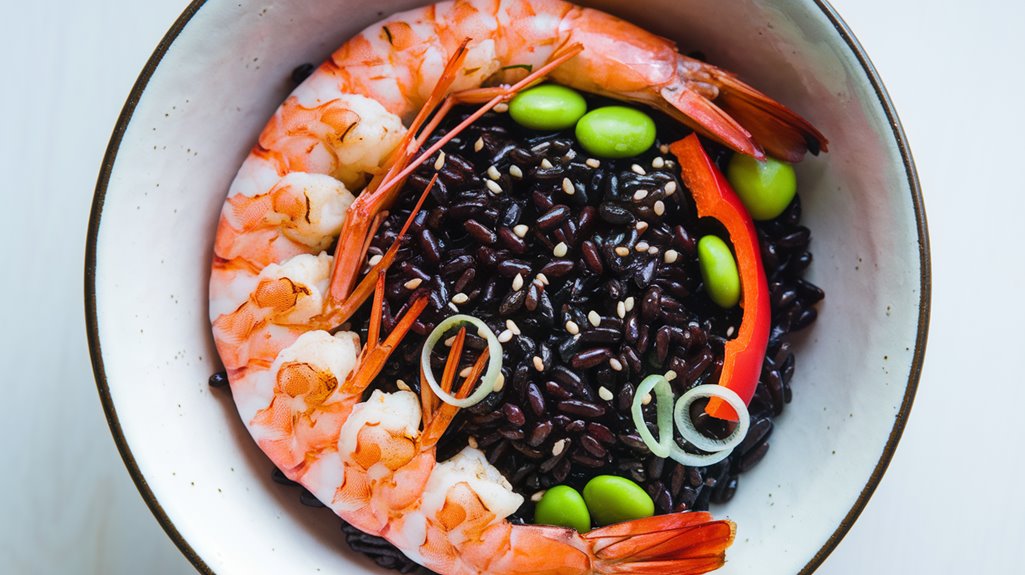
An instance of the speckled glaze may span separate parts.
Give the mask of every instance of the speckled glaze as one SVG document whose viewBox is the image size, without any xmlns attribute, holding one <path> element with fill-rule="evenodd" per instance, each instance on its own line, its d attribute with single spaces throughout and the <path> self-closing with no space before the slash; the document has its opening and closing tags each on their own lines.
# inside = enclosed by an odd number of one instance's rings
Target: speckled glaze
<svg viewBox="0 0 1025 575">
<path fill-rule="evenodd" d="M 141 76 L 118 123 L 100 175 L 90 226 L 86 267 L 86 304 L 91 348 L 100 394 L 118 446 L 144 497 L 170 535 L 201 571 L 225 573 L 372 573 L 378 570 L 346 548 L 333 513 L 298 506 L 295 492 L 271 483 L 270 464 L 246 433 L 228 396 L 208 387 L 206 378 L 219 367 L 208 330 L 206 285 L 213 234 L 225 191 L 262 125 L 290 89 L 289 74 L 297 64 L 320 61 L 348 36 L 384 15 L 418 4 L 411 1 L 313 3 L 290 0 L 259 2 L 210 0 L 193 4 L 169 32 Z M 812 281 L 826 289 L 819 320 L 801 344 L 792 405 L 778 421 L 769 456 L 749 474 L 733 502 L 712 511 L 739 522 L 738 538 L 723 573 L 787 574 L 813 571 L 849 528 L 879 480 L 908 416 L 924 353 L 929 301 L 928 238 L 917 178 L 897 120 L 869 63 L 829 6 L 813 1 L 659 1 L 592 3 L 678 41 L 684 49 L 696 49 L 807 117 L 830 138 L 830 154 L 805 161 L 797 168 L 806 220 L 813 232 Z"/>
</svg>

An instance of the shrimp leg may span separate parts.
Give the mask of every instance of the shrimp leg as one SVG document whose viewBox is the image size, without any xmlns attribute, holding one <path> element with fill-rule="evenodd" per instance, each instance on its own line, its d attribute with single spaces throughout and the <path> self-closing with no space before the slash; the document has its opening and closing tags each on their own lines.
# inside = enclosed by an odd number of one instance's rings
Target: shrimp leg
<svg viewBox="0 0 1025 575">
<path fill-rule="evenodd" d="M 582 46 L 574 44 L 554 55 L 551 60 L 515 84 L 505 88 L 488 88 L 462 91 L 450 95 L 442 100 L 435 114 L 417 137 L 402 143 L 396 152 L 399 156 L 374 190 L 364 191 L 349 208 L 336 250 L 331 283 L 325 305 L 328 309 L 344 306 L 355 282 L 362 250 L 354 249 L 364 243 L 354 240 L 361 236 L 365 238 L 373 217 L 390 204 L 409 175 L 450 141 L 474 122 L 497 105 L 506 101 L 520 91 L 540 81 L 553 70 L 582 51 Z M 478 103 L 482 101 L 483 105 L 416 158 L 412 158 L 413 150 L 419 149 L 449 111 L 456 105 L 462 103 Z M 463 56 L 462 50 L 457 50 L 432 94 L 432 99 L 421 111 L 407 135 L 414 132 L 429 114 L 422 113 L 433 104 L 436 96 L 448 88 L 454 79 L 454 70 Z"/>
<path fill-rule="evenodd" d="M 363 253 L 352 248 L 357 245 L 362 246 L 370 232 L 370 225 L 376 215 L 390 204 L 399 188 L 395 183 L 386 184 L 388 176 L 408 163 L 416 148 L 411 145 L 419 140 L 412 137 L 441 101 L 456 77 L 456 72 L 465 59 L 468 39 L 465 39 L 450 59 L 429 98 L 418 114 L 390 159 L 391 166 L 385 175 L 375 177 L 366 188 L 348 208 L 336 249 L 333 272 L 326 307 L 341 305 L 351 292 Z"/>
<path fill-rule="evenodd" d="M 317 323 L 329 331 L 336 329 L 352 316 L 373 292 L 376 277 L 386 271 L 394 261 L 402 241 L 436 181 L 438 175 L 434 175 L 424 190 L 418 202 L 411 212 L 396 238 L 378 263 L 371 268 L 363 279 L 341 305 L 316 318 Z M 371 226 L 371 232 L 375 231 L 377 226 Z"/>
<path fill-rule="evenodd" d="M 342 386 L 343 393 L 354 395 L 361 393 L 370 385 L 383 368 L 387 360 L 416 320 L 428 305 L 428 298 L 424 293 L 417 297 L 399 320 L 395 327 L 382 343 L 380 339 L 380 329 L 384 291 L 384 271 L 380 271 L 377 276 L 374 302 L 366 344 L 361 352 L 357 364 L 359 368 L 350 372 Z"/>
<path fill-rule="evenodd" d="M 422 449 L 427 449 L 435 446 L 445 432 L 459 410 L 457 406 L 444 403 L 438 405 L 435 397 L 429 385 L 421 385 L 423 412 L 424 430 L 419 440 Z M 486 369 L 489 356 L 489 349 L 485 347 L 454 396 L 459 400 L 469 396 L 474 386 Z M 454 342 L 448 363 L 458 365 L 458 352 Z M 443 378 L 442 387 L 446 392 L 450 391 L 454 373 L 447 381 Z M 457 337 L 465 335 L 465 327 Z M 447 370 L 444 375 L 448 375 Z"/>
</svg>

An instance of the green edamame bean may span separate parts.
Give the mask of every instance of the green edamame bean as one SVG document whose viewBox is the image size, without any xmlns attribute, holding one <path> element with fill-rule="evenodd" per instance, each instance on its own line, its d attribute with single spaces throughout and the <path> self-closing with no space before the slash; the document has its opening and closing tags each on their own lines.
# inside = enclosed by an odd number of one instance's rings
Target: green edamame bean
<svg viewBox="0 0 1025 575">
<path fill-rule="evenodd" d="M 719 237 L 712 235 L 706 235 L 698 241 L 698 255 L 699 265 L 706 291 L 714 303 L 724 308 L 732 308 L 738 304 L 740 296 L 740 281 L 736 261 L 728 245 Z"/>
<path fill-rule="evenodd" d="M 597 525 L 605 525 L 653 516 L 654 512 L 654 503 L 650 496 L 636 483 L 626 478 L 610 475 L 601 475 L 593 478 L 584 486 L 583 497 L 588 509 Z"/>
<path fill-rule="evenodd" d="M 582 533 L 589 531 L 591 527 L 591 520 L 589 512 L 584 500 L 580 493 L 573 488 L 565 485 L 560 485 L 548 489 L 537 504 L 535 510 L 535 524 L 555 525 L 572 528 Z"/>
<path fill-rule="evenodd" d="M 650 116 L 638 110 L 622 106 L 607 106 L 592 110 L 577 121 L 575 133 L 577 140 L 590 154 L 605 158 L 624 158 L 638 155 L 649 149 L 654 143 L 656 135 L 656 127 Z"/>
<path fill-rule="evenodd" d="M 743 154 L 734 154 L 727 167 L 727 178 L 754 220 L 768 220 L 778 217 L 790 204 L 796 193 L 796 177 L 792 165 L 769 157 L 762 161 Z"/>
<path fill-rule="evenodd" d="M 586 102 L 581 94 L 569 88 L 554 84 L 545 84 L 520 92 L 509 103 L 509 114 L 515 122 L 529 129 L 547 131 L 556 131 L 572 127 L 586 112 Z"/>
</svg>

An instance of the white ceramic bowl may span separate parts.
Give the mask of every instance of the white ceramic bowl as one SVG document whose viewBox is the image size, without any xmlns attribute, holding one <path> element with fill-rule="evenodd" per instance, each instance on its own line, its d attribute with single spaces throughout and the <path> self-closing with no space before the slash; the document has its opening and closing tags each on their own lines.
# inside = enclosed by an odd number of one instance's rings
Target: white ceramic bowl
<svg viewBox="0 0 1025 575">
<path fill-rule="evenodd" d="M 246 433 L 227 394 L 210 390 L 206 378 L 219 368 L 207 320 L 207 281 L 214 228 L 227 186 L 263 124 L 290 88 L 289 73 L 298 64 L 321 61 L 348 36 L 384 15 L 417 4 L 416 0 L 195 1 L 171 29 L 141 74 L 119 120 L 99 178 L 89 231 L 86 271 L 86 307 L 95 374 L 113 434 L 137 486 L 168 533 L 201 571 L 224 573 L 331 573 L 376 572 L 370 562 L 346 549 L 334 515 L 298 505 L 296 491 L 272 483 L 271 466 Z M 652 0 L 594 3 L 705 54 L 806 116 L 830 138 L 830 154 L 799 164 L 805 221 L 814 231 L 811 279 L 827 291 L 818 322 L 800 344 L 793 402 L 778 421 L 769 456 L 742 480 L 736 499 L 714 511 L 738 521 L 740 534 L 723 573 L 788 574 L 813 571 L 846 533 L 878 483 L 905 424 L 919 376 L 928 322 L 929 268 L 926 222 L 915 172 L 897 117 L 871 64 L 837 14 L 822 0 Z"/>
</svg>

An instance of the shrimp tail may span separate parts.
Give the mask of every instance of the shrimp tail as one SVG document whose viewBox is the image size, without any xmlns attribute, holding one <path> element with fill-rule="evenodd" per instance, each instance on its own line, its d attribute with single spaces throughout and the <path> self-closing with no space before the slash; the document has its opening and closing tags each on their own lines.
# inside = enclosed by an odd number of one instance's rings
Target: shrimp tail
<svg viewBox="0 0 1025 575">
<path fill-rule="evenodd" d="M 807 152 L 817 155 L 828 150 L 828 140 L 809 122 L 786 107 L 743 82 L 734 75 L 713 67 L 712 74 L 720 93 L 715 103 L 750 132 L 755 142 L 770 155 L 778 159 L 790 162 L 800 161 Z"/>
<path fill-rule="evenodd" d="M 663 575 L 669 573 L 680 575 L 695 575 L 715 570 L 725 564 L 725 550 L 733 543 L 736 528 L 733 522 L 726 520 L 714 520 L 708 512 L 686 512 L 657 516 L 616 524 L 588 532 L 581 536 L 591 543 L 594 556 L 593 569 L 595 573 L 608 574 Z"/>
<path fill-rule="evenodd" d="M 737 151 L 761 159 L 766 152 L 777 159 L 793 162 L 800 161 L 808 151 L 815 155 L 828 149 L 828 140 L 807 121 L 781 104 L 743 82 L 734 75 L 710 65 L 702 64 L 698 72 L 689 72 L 693 80 L 682 87 L 673 85 L 662 88 L 660 96 L 665 101 L 659 107 L 698 132 L 717 140 Z M 683 67 L 692 69 L 694 62 L 689 60 Z"/>
</svg>

